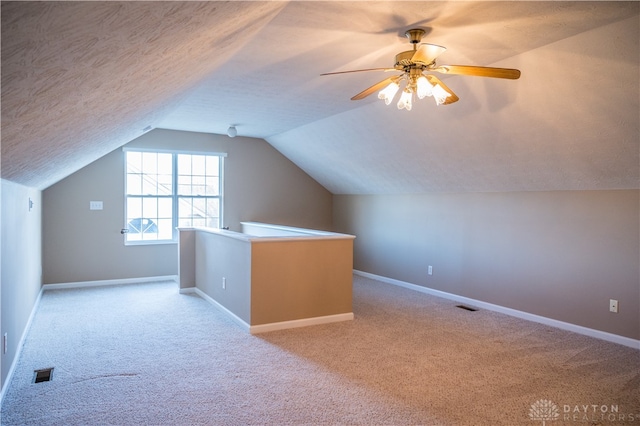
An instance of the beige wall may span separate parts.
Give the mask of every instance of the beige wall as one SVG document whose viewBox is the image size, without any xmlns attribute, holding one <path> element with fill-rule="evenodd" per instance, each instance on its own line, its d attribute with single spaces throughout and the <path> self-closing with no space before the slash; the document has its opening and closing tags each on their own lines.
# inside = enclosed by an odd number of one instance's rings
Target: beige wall
<svg viewBox="0 0 640 426">
<path fill-rule="evenodd" d="M 43 194 L 44 211 L 43 224 L 43 263 L 45 283 L 59 283 L 172 275 L 178 275 L 177 244 L 141 246 L 125 246 L 120 231 L 124 226 L 124 153 L 118 149 L 45 190 Z M 204 152 L 227 152 L 225 160 L 224 207 L 224 226 L 229 226 L 231 230 L 240 230 L 240 221 L 258 221 L 329 230 L 331 226 L 332 199 L 331 194 L 263 140 L 257 139 L 165 130 L 154 130 L 131 142 L 126 146 Z M 100 211 L 89 211 L 89 201 L 103 201 L 104 209 Z"/>
<path fill-rule="evenodd" d="M 254 241 L 252 245 L 251 258 L 251 325 L 265 324 L 348 313 L 352 313 L 353 238 L 313 240 L 290 240 L 263 242 Z"/>
<path fill-rule="evenodd" d="M 8 350 L 6 354 L 2 353 L 0 339 L 1 372 L 1 382 L 4 387 L 7 375 L 17 353 L 19 343 L 39 294 L 42 282 L 41 249 L 41 227 L 42 209 L 41 194 L 39 190 L 22 186 L 2 179 L 1 186 L 1 260 L 0 264 L 1 282 L 0 338 L 6 333 L 8 338 Z M 29 199 L 33 200 L 33 207 L 29 210 Z"/>
<path fill-rule="evenodd" d="M 354 261 L 355 269 L 518 310 L 634 339 L 640 339 L 639 215 L 639 190 L 612 190 L 608 191 L 576 191 L 408 195 L 334 195 L 334 230 L 356 235 Z M 609 298 L 620 300 L 619 314 L 609 313 Z M 433 275 L 427 275 L 428 264 L 433 266 Z"/>
</svg>

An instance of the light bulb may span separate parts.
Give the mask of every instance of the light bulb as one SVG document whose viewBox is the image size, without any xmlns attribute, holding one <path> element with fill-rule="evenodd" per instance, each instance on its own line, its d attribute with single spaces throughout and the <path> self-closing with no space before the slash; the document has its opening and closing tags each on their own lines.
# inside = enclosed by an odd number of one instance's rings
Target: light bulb
<svg viewBox="0 0 640 426">
<path fill-rule="evenodd" d="M 399 85 L 395 82 L 391 82 L 388 86 L 380 91 L 378 95 L 378 98 L 384 100 L 386 105 L 389 105 L 393 99 L 393 98 L 399 89 Z"/>
<path fill-rule="evenodd" d="M 432 96 L 432 86 L 424 75 L 421 75 L 417 80 L 417 95 L 419 99 L 423 99 L 426 96 Z"/>
<path fill-rule="evenodd" d="M 403 109 L 403 108 L 409 111 L 412 109 L 412 97 L 413 93 L 406 89 L 402 92 L 402 93 L 401 97 L 397 105 L 398 109 Z"/>
<path fill-rule="evenodd" d="M 451 94 L 449 93 L 443 88 L 438 84 L 437 83 L 434 87 L 433 85 L 432 93 L 436 102 L 437 105 L 445 104 L 446 98 L 451 96 Z"/>
</svg>

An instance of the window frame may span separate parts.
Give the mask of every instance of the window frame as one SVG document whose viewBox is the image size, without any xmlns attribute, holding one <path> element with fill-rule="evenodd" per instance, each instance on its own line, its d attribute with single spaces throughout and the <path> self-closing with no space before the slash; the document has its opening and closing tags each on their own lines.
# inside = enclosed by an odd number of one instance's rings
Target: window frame
<svg viewBox="0 0 640 426">
<path fill-rule="evenodd" d="M 214 156 L 218 157 L 219 165 L 219 194 L 216 196 L 198 196 L 202 198 L 217 198 L 219 201 L 219 217 L 218 224 L 221 229 L 224 223 L 223 219 L 224 183 L 224 160 L 228 154 L 220 152 L 161 149 L 129 147 L 123 147 L 124 185 L 123 191 L 124 197 L 124 209 L 123 213 L 124 221 L 124 229 L 128 229 L 127 210 L 127 201 L 129 196 L 137 196 L 141 198 L 147 197 L 154 198 L 161 198 L 162 196 L 147 195 L 141 194 L 139 195 L 129 194 L 127 186 L 127 177 L 128 173 L 127 166 L 127 152 L 142 152 L 162 154 L 171 154 L 172 172 L 172 191 L 170 197 L 172 201 L 172 239 L 142 240 L 128 240 L 127 233 L 124 233 L 124 244 L 127 246 L 148 245 L 171 244 L 177 244 L 178 240 L 179 208 L 179 199 L 188 196 L 180 195 L 178 191 L 178 155 L 193 155 Z"/>
</svg>

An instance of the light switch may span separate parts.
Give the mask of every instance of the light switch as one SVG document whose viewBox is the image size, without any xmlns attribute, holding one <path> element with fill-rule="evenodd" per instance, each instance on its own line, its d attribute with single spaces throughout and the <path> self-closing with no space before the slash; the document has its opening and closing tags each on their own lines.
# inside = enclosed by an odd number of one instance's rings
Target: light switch
<svg viewBox="0 0 640 426">
<path fill-rule="evenodd" d="M 90 210 L 103 210 L 103 202 L 101 201 L 90 201 Z"/>
</svg>

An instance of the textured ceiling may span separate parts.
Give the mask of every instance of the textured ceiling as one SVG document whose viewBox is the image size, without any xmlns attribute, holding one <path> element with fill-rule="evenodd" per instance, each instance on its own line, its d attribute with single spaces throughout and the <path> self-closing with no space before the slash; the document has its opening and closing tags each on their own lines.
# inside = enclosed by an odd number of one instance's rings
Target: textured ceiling
<svg viewBox="0 0 640 426">
<path fill-rule="evenodd" d="M 2 2 L 2 178 L 43 189 L 136 137 L 146 126 L 224 134 L 231 123 L 237 125 L 239 135 L 264 138 L 333 193 L 391 193 L 639 188 L 639 25 L 639 2 L 452 2 L 427 2 Z M 348 98 L 387 76 L 376 72 L 319 77 L 322 72 L 392 66 L 395 53 L 411 48 L 402 34 L 412 26 L 427 29 L 426 41 L 448 47 L 437 63 L 512 67 L 522 70 L 522 78 L 515 81 L 459 76 L 441 77 L 461 100 L 455 104 L 437 107 L 430 99 L 419 101 L 411 112 L 400 111 L 371 97 L 357 102 Z"/>
<path fill-rule="evenodd" d="M 152 126 L 173 110 L 188 91 L 232 57 L 267 24 L 282 7 L 282 3 L 260 2 L 2 2 L 2 177 L 30 186 L 45 188 L 140 135 L 145 127 Z"/>
</svg>

